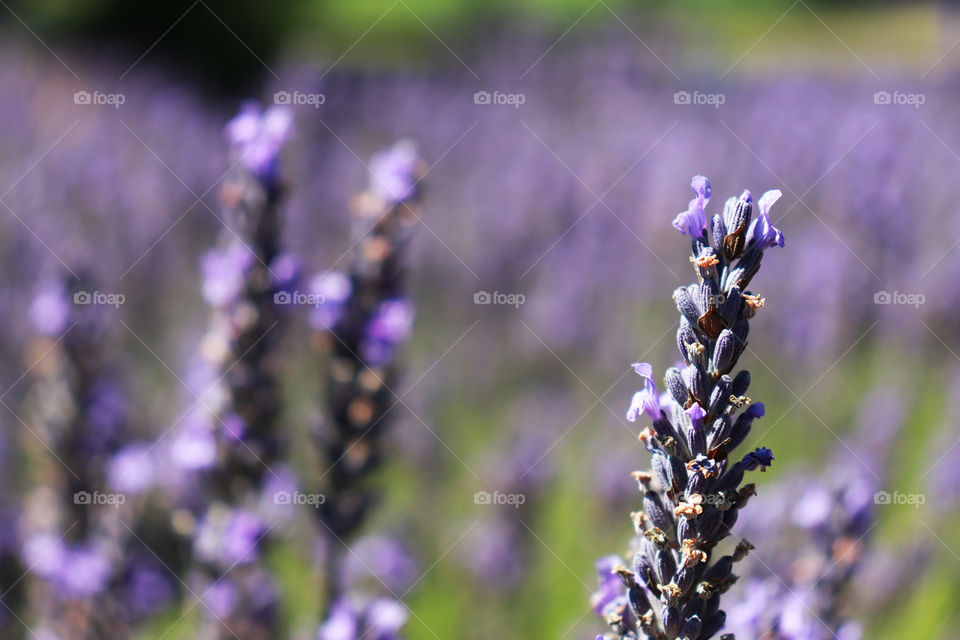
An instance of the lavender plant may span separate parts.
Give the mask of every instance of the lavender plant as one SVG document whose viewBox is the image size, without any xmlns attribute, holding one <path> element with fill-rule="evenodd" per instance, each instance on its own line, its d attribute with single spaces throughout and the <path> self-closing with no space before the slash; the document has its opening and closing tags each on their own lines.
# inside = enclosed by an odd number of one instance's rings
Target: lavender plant
<svg viewBox="0 0 960 640">
<path fill-rule="evenodd" d="M 276 587 L 262 560 L 273 529 L 262 500 L 277 472 L 272 468 L 282 461 L 286 439 L 279 425 L 278 353 L 276 347 L 282 333 L 282 304 L 289 302 L 287 289 L 297 271 L 291 257 L 281 252 L 279 203 L 282 190 L 278 170 L 279 152 L 290 134 L 291 113 L 275 106 L 262 113 L 256 105 L 247 105 L 226 127 L 235 165 L 221 191 L 226 229 L 221 233 L 220 246 L 203 256 L 204 296 L 213 309 L 211 325 L 201 347 L 216 379 L 182 429 L 175 447 L 182 463 L 201 471 L 204 490 L 186 496 L 196 519 L 193 535 L 193 558 L 207 618 L 205 637 L 275 638 L 281 631 Z"/>
<path fill-rule="evenodd" d="M 631 570 L 615 556 L 597 561 L 602 585 L 591 602 L 619 639 L 708 640 L 723 628 L 726 614 L 720 608 L 721 595 L 736 581 L 733 564 L 744 558 L 753 545 L 742 539 L 730 553 L 717 557 L 717 545 L 730 534 L 740 511 L 755 492 L 754 484 L 741 485 L 746 472 L 765 469 L 774 461 L 770 449 L 758 448 L 734 462 L 733 453 L 749 434 L 753 421 L 764 414 L 764 407 L 746 396 L 751 374 L 744 370 L 731 376 L 747 344 L 750 319 L 763 307 L 764 299 L 746 289 L 759 269 L 765 250 L 784 244 L 782 233 L 770 223 L 769 209 L 781 195 L 779 191 L 767 191 L 756 204 L 760 215 L 753 219 L 753 198 L 749 190 L 726 202 L 722 214 L 712 216 L 709 235 L 705 208 L 712 194 L 709 180 L 699 175 L 691 181 L 695 196 L 672 224 L 692 240 L 692 258 L 698 281 L 673 293 L 681 317 L 676 339 L 683 363 L 666 371 L 667 393 L 661 398 L 654 381 L 652 365 L 643 362 L 632 365 L 645 384 L 633 397 L 626 417 L 632 422 L 645 415 L 653 422 L 639 436 L 652 458 L 652 470 L 634 472 L 643 495 L 643 510 L 631 514 L 637 537 Z"/>
<path fill-rule="evenodd" d="M 349 594 L 341 582 L 341 546 L 355 535 L 368 515 L 376 494 L 369 484 L 369 476 L 379 465 L 383 452 L 382 438 L 396 403 L 392 389 L 397 378 L 396 349 L 409 338 L 414 310 L 404 291 L 404 253 L 418 218 L 422 162 L 411 142 L 402 141 L 374 156 L 370 165 L 370 188 L 352 202 L 357 237 L 350 274 L 327 272 L 314 278 L 314 289 L 323 301 L 310 318 L 318 332 L 317 344 L 329 350 L 327 403 L 330 419 L 316 435 L 326 468 L 327 499 L 317 512 L 326 538 L 325 596 L 330 616 L 320 630 L 321 640 L 363 637 L 368 606 L 357 604 L 358 594 Z M 332 629 L 342 629 L 348 617 L 355 635 L 336 635 Z M 396 625 L 388 625 L 395 633 L 403 622 L 399 616 L 391 616 Z M 380 628 L 374 637 L 386 639 L 394 636 Z"/>
<path fill-rule="evenodd" d="M 21 520 L 22 560 L 35 578 L 29 588 L 29 620 L 36 633 L 64 640 L 85 640 L 99 637 L 128 638 L 134 614 L 126 597 L 127 556 L 124 552 L 129 530 L 123 519 L 130 508 L 124 494 L 109 492 L 105 469 L 112 456 L 129 437 L 126 399 L 119 386 L 104 344 L 111 329 L 106 315 L 115 308 L 91 303 L 89 290 L 75 277 L 47 286 L 35 299 L 30 312 L 38 335 L 31 349 L 33 384 L 27 400 L 29 428 L 36 436 L 24 434 L 27 457 L 36 461 L 32 486 L 25 498 Z"/>
</svg>

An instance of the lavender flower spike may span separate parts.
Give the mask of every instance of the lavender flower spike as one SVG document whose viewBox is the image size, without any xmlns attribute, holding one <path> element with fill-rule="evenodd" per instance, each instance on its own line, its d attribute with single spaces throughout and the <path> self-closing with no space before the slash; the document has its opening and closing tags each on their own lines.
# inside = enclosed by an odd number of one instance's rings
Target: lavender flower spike
<svg viewBox="0 0 960 640">
<path fill-rule="evenodd" d="M 681 316 L 677 342 L 683 362 L 666 373 L 668 411 L 662 411 L 650 364 L 633 365 L 645 384 L 632 400 L 627 418 L 634 422 L 643 412 L 654 422 L 639 437 L 652 456 L 652 470 L 634 472 L 643 494 L 643 510 L 631 514 L 637 538 L 631 548 L 639 549 L 631 562 L 614 562 L 608 556 L 596 564 L 602 572 L 601 586 L 591 603 L 620 640 L 708 640 L 724 628 L 725 614 L 720 608 L 721 595 L 737 580 L 732 568 L 753 547 L 743 539 L 729 555 L 717 556 L 716 545 L 730 534 L 739 512 L 755 492 L 754 484 L 741 485 L 745 472 L 765 469 L 774 461 L 772 451 L 760 447 L 733 463 L 734 450 L 747 436 L 755 419 L 763 415 L 763 408 L 745 396 L 750 380 L 748 371 L 731 374 L 746 346 L 750 320 L 763 305 L 763 299 L 747 290 L 766 248 L 782 242 L 782 235 L 769 224 L 768 209 L 780 192 L 767 192 L 758 203 L 762 215 L 749 229 L 758 231 L 751 242 L 746 239 L 754 201 L 748 191 L 727 201 L 723 216 L 713 216 L 709 245 L 703 207 L 710 195 L 709 181 L 699 176 L 692 183 L 698 196 L 673 224 L 692 239 L 692 258 L 698 282 L 675 291 L 674 298 Z"/>
</svg>

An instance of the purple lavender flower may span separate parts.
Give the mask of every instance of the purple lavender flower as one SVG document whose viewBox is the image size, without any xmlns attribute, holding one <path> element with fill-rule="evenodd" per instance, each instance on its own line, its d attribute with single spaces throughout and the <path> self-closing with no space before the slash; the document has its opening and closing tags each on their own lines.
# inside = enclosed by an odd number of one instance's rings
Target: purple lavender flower
<svg viewBox="0 0 960 640">
<path fill-rule="evenodd" d="M 673 222 L 674 227 L 692 238 L 699 238 L 706 229 L 707 221 L 705 208 L 711 196 L 712 190 L 708 179 L 702 176 L 695 176 L 692 181 L 691 186 L 695 194 L 695 198 L 691 200 L 686 211 L 677 215 Z"/>
<path fill-rule="evenodd" d="M 400 630 L 406 622 L 408 617 L 407 610 L 398 602 L 385 598 L 370 600 L 352 598 L 345 600 L 339 600 L 332 605 L 330 617 L 323 623 L 318 632 L 317 640 L 398 640 Z"/>
<path fill-rule="evenodd" d="M 281 106 L 272 106 L 261 113 L 259 105 L 251 102 L 246 104 L 238 115 L 227 124 L 225 133 L 244 167 L 264 183 L 273 183 L 277 176 L 277 162 L 280 151 L 291 135 L 292 129 L 292 113 L 288 108 Z"/>
<path fill-rule="evenodd" d="M 615 557 L 601 559 L 597 568 L 608 573 L 592 603 L 619 638 L 670 640 L 684 638 L 710 639 L 723 628 L 726 614 L 720 609 L 720 597 L 737 580 L 732 567 L 753 547 L 743 540 L 730 555 L 714 557 L 715 546 L 729 534 L 740 511 L 755 492 L 753 484 L 740 486 L 746 472 L 769 467 L 774 458 L 769 449 L 759 448 L 732 464 L 730 456 L 750 431 L 752 421 L 764 413 L 762 406 L 751 410 L 752 401 L 745 396 L 751 378 L 746 370 L 730 375 L 745 347 L 750 320 L 763 305 L 763 299 L 746 290 L 759 267 L 769 234 L 764 228 L 755 243 L 746 242 L 752 211 L 752 197 L 748 191 L 727 201 L 723 216 L 714 215 L 709 240 L 703 206 L 710 197 L 709 181 L 699 176 L 692 183 L 697 196 L 673 224 L 692 239 L 692 260 L 699 282 L 676 290 L 674 297 L 681 319 L 676 341 L 683 361 L 666 372 L 666 412 L 647 363 L 633 364 L 645 387 L 634 395 L 627 416 L 633 422 L 643 413 L 654 423 L 639 436 L 652 456 L 652 471 L 634 473 L 644 494 L 643 511 L 633 514 L 639 549 L 629 566 Z M 774 198 L 766 194 L 762 200 L 763 217 Z"/>
<path fill-rule="evenodd" d="M 627 414 L 627 418 L 630 422 L 634 422 L 638 419 L 641 412 L 646 413 L 652 421 L 660 418 L 661 411 L 658 392 L 653 377 L 652 366 L 647 363 L 635 363 L 631 366 L 644 381 L 644 388 L 633 395 Z"/>
</svg>

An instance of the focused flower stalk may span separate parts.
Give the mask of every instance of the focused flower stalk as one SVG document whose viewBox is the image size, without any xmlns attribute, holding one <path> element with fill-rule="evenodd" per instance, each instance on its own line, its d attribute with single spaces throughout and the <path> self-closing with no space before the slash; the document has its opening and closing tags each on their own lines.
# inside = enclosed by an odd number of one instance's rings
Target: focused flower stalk
<svg viewBox="0 0 960 640">
<path fill-rule="evenodd" d="M 759 216 L 754 218 L 754 199 L 749 191 L 726 201 L 722 214 L 712 216 L 708 231 L 706 208 L 712 193 L 707 178 L 698 175 L 691 181 L 695 196 L 672 224 L 693 241 L 691 257 L 698 281 L 673 293 L 681 317 L 676 341 L 683 362 L 665 371 L 666 393 L 659 394 L 650 363 L 633 364 L 644 386 L 633 396 L 626 418 L 632 422 L 645 417 L 653 423 L 638 436 L 651 456 L 651 470 L 633 472 L 643 494 L 643 509 L 631 515 L 637 537 L 632 545 L 635 552 L 630 568 L 615 555 L 597 561 L 601 585 L 591 604 L 621 640 L 708 640 L 723 628 L 726 614 L 720 608 L 721 595 L 737 580 L 732 568 L 754 547 L 742 539 L 729 554 L 717 557 L 716 546 L 731 533 L 739 512 L 755 492 L 754 484 L 741 485 L 746 472 L 768 468 L 774 459 L 770 449 L 759 448 L 736 459 L 734 451 L 747 438 L 754 420 L 764 415 L 764 406 L 746 396 L 750 381 L 749 371 L 733 372 L 747 344 L 749 321 L 763 306 L 764 299 L 748 290 L 767 248 L 784 245 L 783 235 L 770 223 L 769 210 L 782 193 L 768 190 L 758 201 Z"/>
</svg>

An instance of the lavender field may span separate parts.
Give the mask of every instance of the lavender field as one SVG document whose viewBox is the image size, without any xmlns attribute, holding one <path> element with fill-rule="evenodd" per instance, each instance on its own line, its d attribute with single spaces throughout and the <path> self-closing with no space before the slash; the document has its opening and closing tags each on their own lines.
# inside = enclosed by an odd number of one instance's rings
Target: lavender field
<svg viewBox="0 0 960 640">
<path fill-rule="evenodd" d="M 44 0 L 0 3 L 0 305 L 5 329 L 0 336 L 0 638 L 48 640 L 484 640 L 824 640 L 951 639 L 960 634 L 960 126 L 960 12 L 947 3 L 846 2 L 642 3 L 580 0 L 471 3 L 417 0 L 357 3 L 297 0 L 284 7 L 202 0 L 131 7 L 109 0 L 75 6 Z"/>
</svg>

